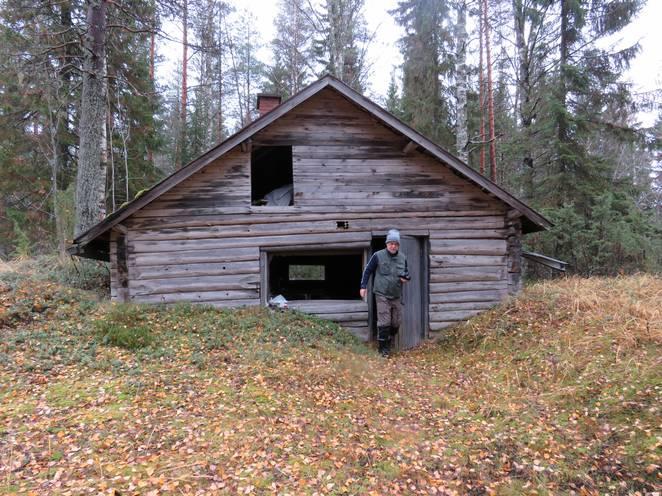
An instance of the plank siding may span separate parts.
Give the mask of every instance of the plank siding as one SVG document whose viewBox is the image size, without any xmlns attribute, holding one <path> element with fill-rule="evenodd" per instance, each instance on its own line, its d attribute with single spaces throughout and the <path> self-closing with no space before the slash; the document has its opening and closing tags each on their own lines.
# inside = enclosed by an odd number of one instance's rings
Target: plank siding
<svg viewBox="0 0 662 496">
<path fill-rule="evenodd" d="M 111 282 L 111 298 L 113 301 L 126 302 L 129 298 L 129 291 L 128 286 L 130 282 L 130 275 L 128 272 L 128 268 L 126 236 L 120 233 L 116 230 L 112 230 L 110 234 L 110 260 Z"/>
<path fill-rule="evenodd" d="M 508 206 L 457 175 L 429 155 L 416 151 L 403 153 L 407 140 L 375 120 L 329 88 L 315 95 L 252 137 L 252 145 L 292 145 L 295 206 L 287 207 L 251 207 L 250 154 L 237 147 L 194 174 L 126 219 L 128 283 L 125 296 L 128 301 L 165 304 L 187 301 L 223 306 L 257 305 L 266 299 L 260 265 L 260 251 L 312 247 L 369 247 L 373 235 L 382 235 L 390 228 L 398 228 L 403 235 L 414 234 L 429 238 L 429 327 L 433 332 L 473 316 L 500 302 L 514 288 L 518 259 L 517 243 L 521 237 L 521 222 L 507 218 Z M 291 307 L 334 320 L 365 340 L 369 337 L 367 304 L 361 301 L 293 301 Z M 114 299 L 119 299 L 116 245 L 111 237 L 111 291 Z M 347 222 L 347 229 L 338 229 L 338 221 Z"/>
<path fill-rule="evenodd" d="M 123 301 L 123 300 L 118 293 L 118 288 L 119 276 L 117 270 L 117 258 L 116 233 L 111 232 L 109 246 L 109 259 L 110 281 L 110 293 L 111 301 Z"/>
</svg>

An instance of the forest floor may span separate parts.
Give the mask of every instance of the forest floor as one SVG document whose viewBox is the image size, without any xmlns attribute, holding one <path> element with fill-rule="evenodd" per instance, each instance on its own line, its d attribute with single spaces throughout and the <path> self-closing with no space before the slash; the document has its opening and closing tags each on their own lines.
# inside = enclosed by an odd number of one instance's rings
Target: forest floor
<svg viewBox="0 0 662 496">
<path fill-rule="evenodd" d="M 0 274 L 0 494 L 292 494 L 425 494 L 514 495 L 518 494 L 639 495 L 660 493 L 661 405 L 662 278 L 644 275 L 618 278 L 566 279 L 530 285 L 521 296 L 446 333 L 443 339 L 385 360 L 335 325 L 296 313 L 251 309 L 225 311 L 185 306 L 166 308 L 111 305 L 90 293 L 18 273 L 6 263 Z"/>
</svg>

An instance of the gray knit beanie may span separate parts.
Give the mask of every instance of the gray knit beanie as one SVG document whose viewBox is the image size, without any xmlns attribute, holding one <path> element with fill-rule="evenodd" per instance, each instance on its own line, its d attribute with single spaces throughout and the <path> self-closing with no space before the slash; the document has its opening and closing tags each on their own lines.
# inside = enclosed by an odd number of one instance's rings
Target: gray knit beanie
<svg viewBox="0 0 662 496">
<path fill-rule="evenodd" d="M 388 231 L 386 239 L 386 243 L 393 242 L 400 244 L 400 235 L 399 231 L 395 229 L 392 229 Z"/>
</svg>

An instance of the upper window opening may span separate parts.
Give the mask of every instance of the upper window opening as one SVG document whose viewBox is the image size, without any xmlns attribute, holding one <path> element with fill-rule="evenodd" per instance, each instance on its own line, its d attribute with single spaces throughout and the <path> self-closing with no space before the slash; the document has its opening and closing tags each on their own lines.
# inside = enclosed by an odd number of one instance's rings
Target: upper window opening
<svg viewBox="0 0 662 496">
<path fill-rule="evenodd" d="M 276 206 L 284 206 L 293 205 L 293 181 L 292 146 L 253 146 L 251 154 L 251 205 Z"/>
</svg>

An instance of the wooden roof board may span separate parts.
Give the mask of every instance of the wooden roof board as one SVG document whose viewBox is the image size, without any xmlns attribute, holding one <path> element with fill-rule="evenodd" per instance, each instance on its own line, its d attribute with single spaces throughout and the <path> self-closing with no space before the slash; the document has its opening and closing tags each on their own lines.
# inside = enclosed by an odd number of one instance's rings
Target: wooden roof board
<svg viewBox="0 0 662 496">
<path fill-rule="evenodd" d="M 268 113 L 260 117 L 230 137 L 158 183 L 141 195 L 109 215 L 103 220 L 75 238 L 73 244 L 68 251 L 73 254 L 90 255 L 84 247 L 125 219 L 235 147 L 239 146 L 258 132 L 325 88 L 329 87 L 360 108 L 370 114 L 385 126 L 401 134 L 459 174 L 521 213 L 524 218 L 525 232 L 532 232 L 552 227 L 552 223 L 488 179 L 472 169 L 458 158 L 423 136 L 373 102 L 334 77 L 327 75 L 313 83 Z"/>
<path fill-rule="evenodd" d="M 522 257 L 532 261 L 546 266 L 553 269 L 561 272 L 565 272 L 567 267 L 570 263 L 563 261 L 534 252 L 522 251 Z"/>
</svg>

